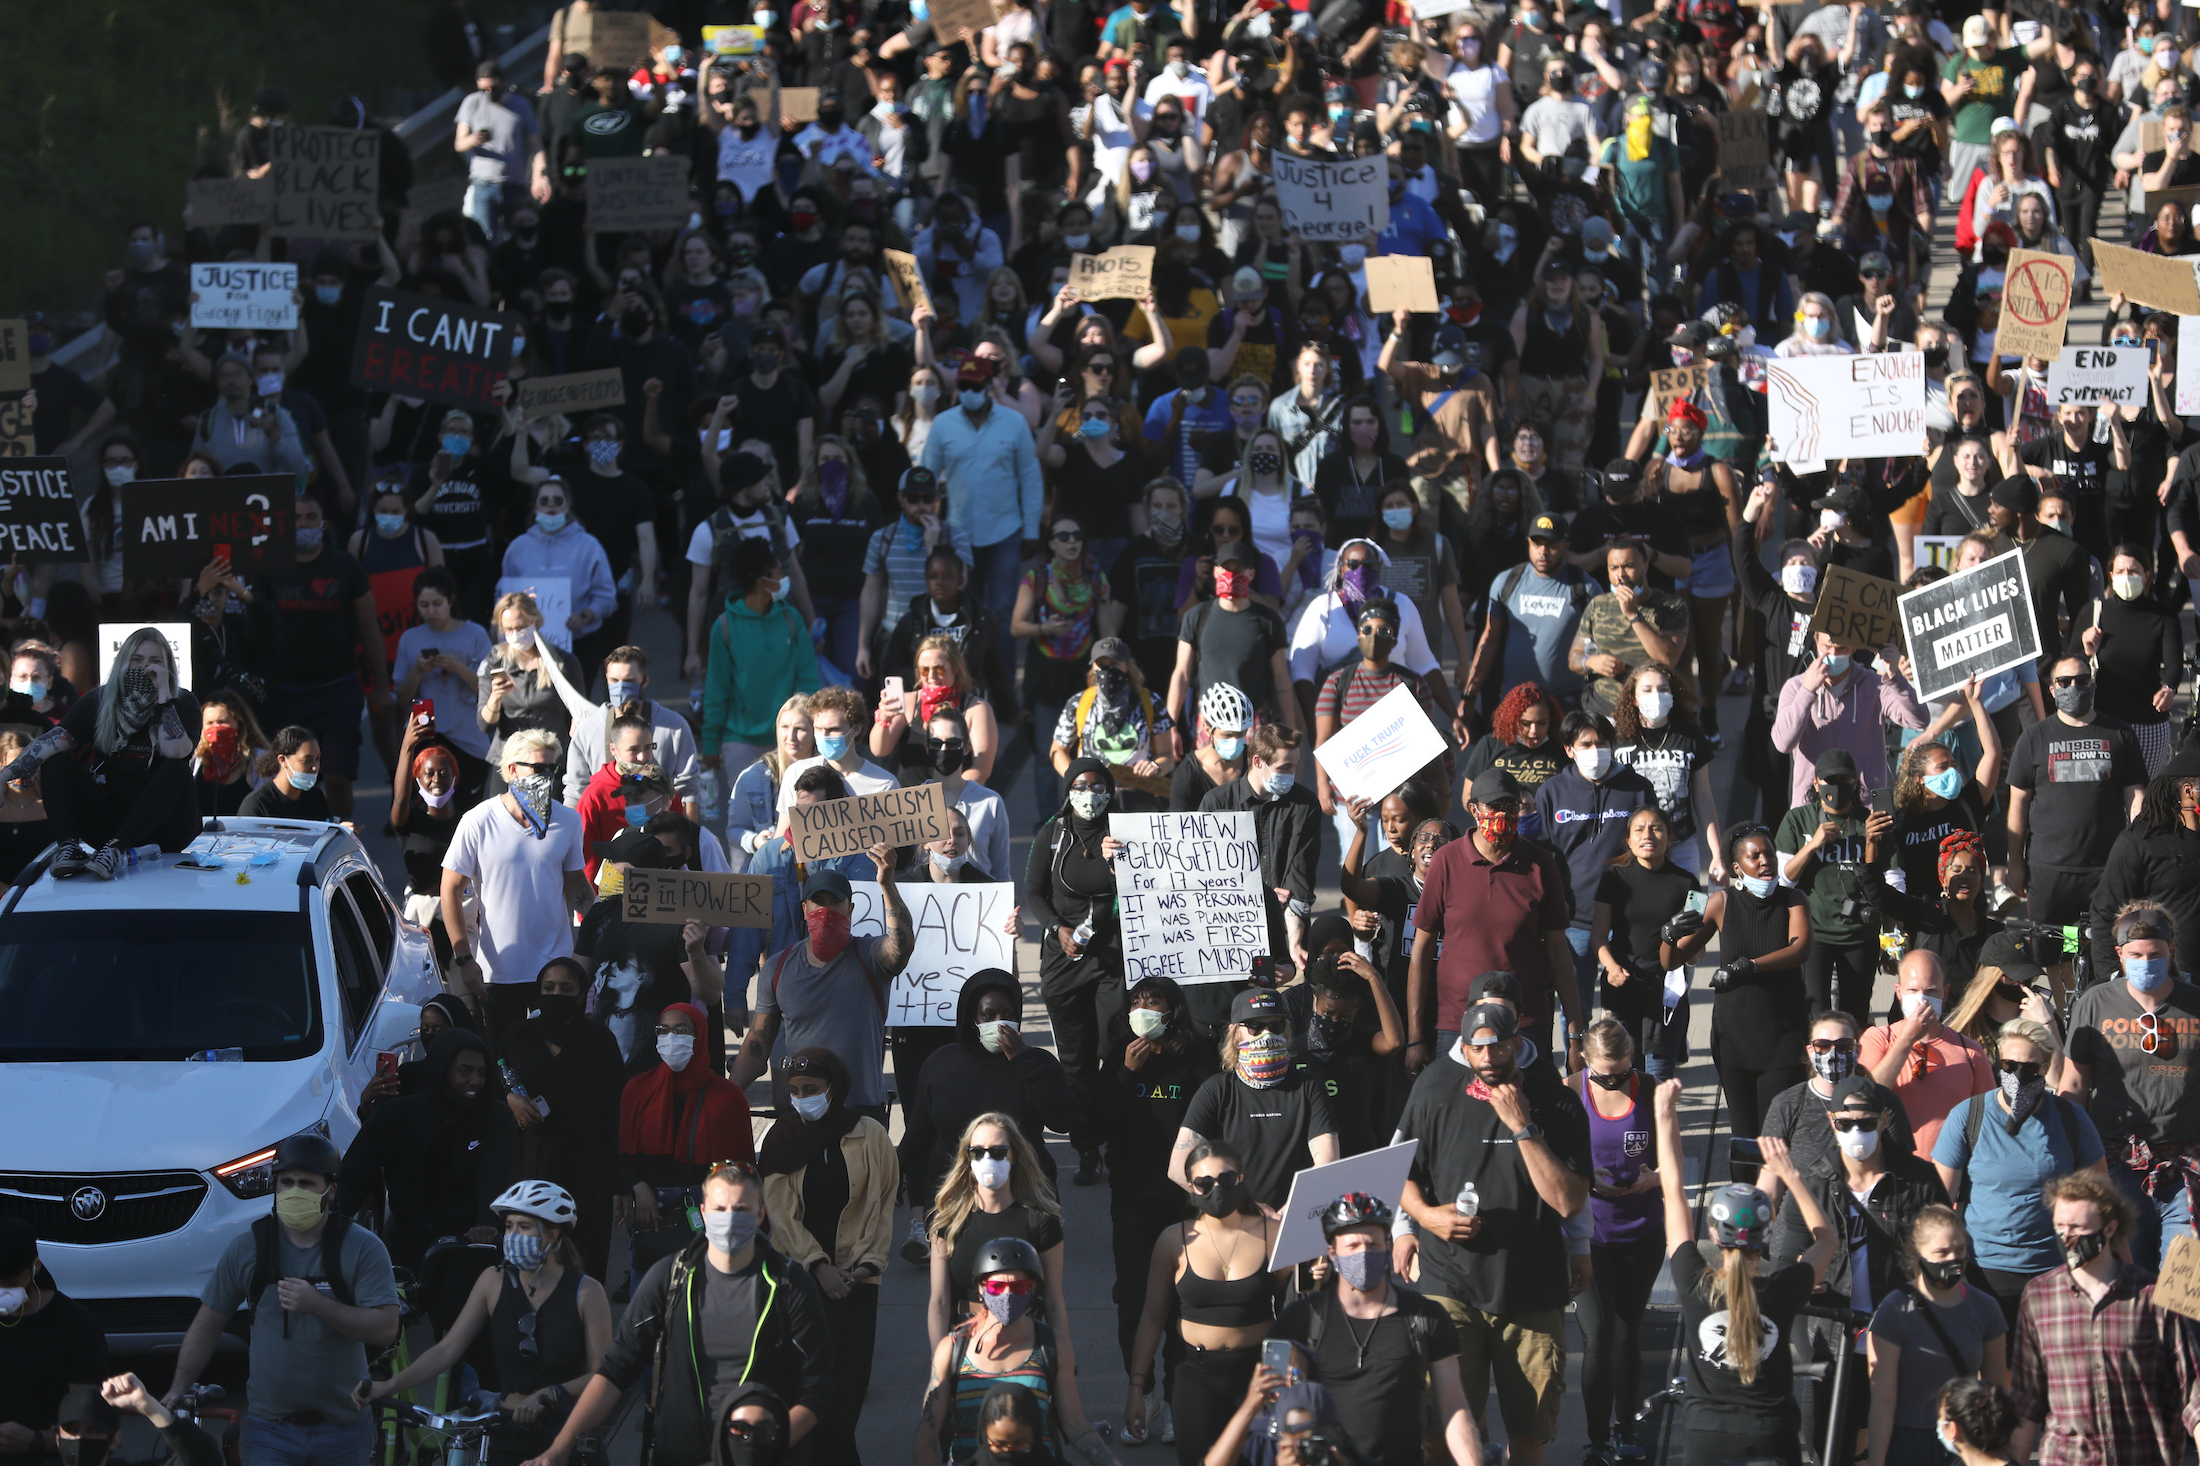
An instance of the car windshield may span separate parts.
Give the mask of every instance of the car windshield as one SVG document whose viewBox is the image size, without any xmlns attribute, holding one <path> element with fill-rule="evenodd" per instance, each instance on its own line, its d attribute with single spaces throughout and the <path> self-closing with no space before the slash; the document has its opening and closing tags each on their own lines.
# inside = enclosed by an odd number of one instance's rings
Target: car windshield
<svg viewBox="0 0 2200 1466">
<path fill-rule="evenodd" d="M 0 1060 L 40 1062 L 75 1060 L 180 1060 L 210 1050 L 249 1062 L 310 1057 L 321 1049 L 321 1009 L 307 918 L 302 914 L 162 910 L 17 913 L 0 920 Z"/>
</svg>

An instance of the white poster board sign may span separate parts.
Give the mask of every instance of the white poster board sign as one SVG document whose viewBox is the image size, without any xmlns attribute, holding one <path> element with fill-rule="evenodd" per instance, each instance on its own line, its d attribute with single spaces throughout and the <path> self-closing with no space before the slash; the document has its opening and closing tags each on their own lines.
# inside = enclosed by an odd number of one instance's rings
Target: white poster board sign
<svg viewBox="0 0 2200 1466">
<path fill-rule="evenodd" d="M 1913 667 L 1915 689 L 1921 700 L 1938 697 L 1961 688 L 1972 674 L 1983 677 L 2037 658 L 2041 651 L 2026 567 L 2021 550 L 2012 550 L 1982 564 L 1902 595 L 1896 604 Z"/>
<path fill-rule="evenodd" d="M 1912 538 L 1913 555 L 1917 565 L 1953 570 L 1957 550 L 1962 542 L 1963 536 L 1929 536 L 1919 535 Z"/>
<path fill-rule="evenodd" d="M 104 686 L 124 642 L 138 630 L 150 629 L 160 632 L 168 643 L 185 686 L 189 687 L 192 675 L 190 651 L 191 625 L 187 623 L 102 623 L 99 628 L 99 678 Z"/>
<path fill-rule="evenodd" d="M 295 297 L 298 285 L 298 266 L 288 263 L 216 262 L 191 265 L 191 324 L 196 328 L 292 330 L 298 326 L 298 309 Z"/>
<path fill-rule="evenodd" d="M 2065 405 L 2139 405 L 2147 400 L 2147 374 L 2151 355 L 2146 347 L 2095 347 L 2065 347 L 2050 367 L 2048 381 L 2049 406 L 2058 408 Z"/>
<path fill-rule="evenodd" d="M 1339 161 L 1299 159 L 1287 153 L 1273 154 L 1274 174 L 1285 229 L 1296 230 L 1303 240 L 1356 243 L 1387 229 L 1389 223 L 1388 160 L 1382 155 Z"/>
<path fill-rule="evenodd" d="M 565 577 L 505 577 L 498 580 L 496 590 L 498 599 L 509 593 L 522 592 L 533 596 L 544 618 L 544 623 L 539 634 L 563 651 L 571 652 L 573 644 L 573 633 L 568 624 L 572 612 L 570 580 Z"/>
<path fill-rule="evenodd" d="M 1166 976 L 1183 985 L 1248 979 L 1255 958 L 1270 956 L 1267 916 L 1253 818 L 1250 812 L 1110 815 L 1110 835 L 1128 846 L 1115 861 L 1126 989 L 1151 976 Z"/>
<path fill-rule="evenodd" d="M 915 943 L 909 961 L 892 982 L 884 1021 L 890 1026 L 953 1026 L 964 982 L 970 975 L 993 968 L 1015 975 L 1015 934 L 1007 926 L 1017 905 L 1012 883 L 945 884 L 914 881 L 898 886 L 915 926 Z M 850 932 L 857 937 L 884 935 L 884 895 L 876 882 L 854 882 Z"/>
<path fill-rule="evenodd" d="M 2180 416 L 2200 415 L 2200 317 L 2185 316 L 2178 319 L 2177 371 L 2175 385 L 2174 411 Z"/>
<path fill-rule="evenodd" d="M 1826 460 L 1913 456 L 1925 452 L 1925 370 L 1922 352 L 1889 353 L 1844 356 L 1776 358 L 1767 363 L 1768 428 L 1776 459 L 1794 465 Z"/>
<path fill-rule="evenodd" d="M 1342 798 L 1379 801 L 1447 750 L 1444 738 L 1430 722 L 1410 686 L 1401 683 L 1315 749 L 1315 756 Z"/>
<path fill-rule="evenodd" d="M 1396 1213 L 1419 1141 L 1411 1140 L 1296 1172 L 1269 1264 L 1273 1271 L 1323 1256 L 1327 1246 L 1321 1223 L 1321 1212 L 1339 1197 L 1355 1191 L 1382 1200 Z"/>
</svg>

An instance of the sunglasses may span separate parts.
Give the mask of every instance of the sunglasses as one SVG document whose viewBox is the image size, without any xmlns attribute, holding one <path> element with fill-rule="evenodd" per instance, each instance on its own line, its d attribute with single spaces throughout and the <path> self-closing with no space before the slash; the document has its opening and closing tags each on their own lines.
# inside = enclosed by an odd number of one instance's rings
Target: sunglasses
<svg viewBox="0 0 2200 1466">
<path fill-rule="evenodd" d="M 1282 1034 L 1286 1031 L 1283 1023 L 1278 1020 L 1256 1020 L 1248 1020 L 1240 1025 L 1248 1034 Z"/>
<path fill-rule="evenodd" d="M 930 491 L 902 491 L 902 498 L 906 501 L 914 504 L 935 503 L 938 499 L 937 493 Z"/>
<path fill-rule="evenodd" d="M 1056 533 L 1051 537 L 1054 542 L 1061 543 L 1083 543 L 1086 537 L 1082 531 L 1061 531 Z"/>
<path fill-rule="evenodd" d="M 990 1146 L 970 1146 L 965 1149 L 969 1160 L 988 1159 L 1002 1161 L 1009 1160 L 1011 1155 L 1010 1146 L 1004 1143 Z"/>
<path fill-rule="evenodd" d="M 989 1277 L 981 1281 L 980 1286 L 984 1293 L 995 1296 L 1008 1295 L 1024 1296 L 1035 1292 L 1035 1282 L 1027 1278 Z"/>
<path fill-rule="evenodd" d="M 1106 361 L 1096 361 L 1087 364 L 1084 370 L 1086 374 L 1093 375 L 1112 376 L 1115 371 L 1114 363 Z"/>
<path fill-rule="evenodd" d="M 1864 1118 L 1835 1118 L 1832 1123 L 1836 1131 L 1846 1133 L 1871 1133 L 1879 1130 L 1881 1122 L 1878 1116 Z"/>
<path fill-rule="evenodd" d="M 963 740 L 957 739 L 944 740 L 940 739 L 927 739 L 927 750 L 934 755 L 965 752 L 967 745 Z"/>
<path fill-rule="evenodd" d="M 1363 556 L 1349 561 L 1340 559 L 1337 566 L 1340 571 L 1365 570 L 1370 562 Z"/>
<path fill-rule="evenodd" d="M 1807 1046 L 1810 1052 L 1819 1054 L 1838 1053 L 1854 1054 L 1858 1046 L 1854 1039 L 1825 1040 L 1815 1039 L 1810 1041 Z"/>
<path fill-rule="evenodd" d="M 1243 1178 L 1241 1173 L 1236 1171 L 1226 1171 L 1218 1174 L 1194 1177 L 1189 1180 L 1193 1190 L 1202 1195 L 1210 1194 L 1218 1185 L 1235 1185 L 1241 1183 Z"/>
<path fill-rule="evenodd" d="M 2028 1083 L 2040 1078 L 2045 1065 L 2036 1061 L 1996 1061 L 1997 1072 L 2016 1076 L 2021 1083 Z"/>
<path fill-rule="evenodd" d="M 539 1353 L 539 1345 L 536 1338 L 536 1327 L 538 1316 L 535 1312 L 529 1311 L 521 1314 L 518 1321 L 518 1330 L 520 1337 L 518 1351 L 521 1356 L 531 1358 Z"/>
<path fill-rule="evenodd" d="M 753 1163 L 735 1160 L 722 1160 L 712 1164 L 705 1175 L 706 1182 L 730 1175 L 751 1179 L 758 1179 L 760 1174 Z"/>
<path fill-rule="evenodd" d="M 538 776 L 545 776 L 551 773 L 556 769 L 557 765 L 551 762 L 529 762 L 513 761 L 513 766 L 525 769 Z"/>
<path fill-rule="evenodd" d="M 758 1437 L 768 1439 L 776 1434 L 776 1425 L 770 1421 L 758 1421 L 728 1420 L 727 1431 L 729 1435 L 740 1438 Z"/>
<path fill-rule="evenodd" d="M 2166 1054 L 2173 1051 L 2173 1031 L 2164 1028 L 2158 1014 L 2142 1012 L 2137 1019 L 2140 1035 L 2140 1047 L 2147 1055 Z"/>
<path fill-rule="evenodd" d="M 654 1036 L 660 1038 L 682 1035 L 684 1031 L 663 1026 L 659 1026 L 654 1029 Z"/>
</svg>

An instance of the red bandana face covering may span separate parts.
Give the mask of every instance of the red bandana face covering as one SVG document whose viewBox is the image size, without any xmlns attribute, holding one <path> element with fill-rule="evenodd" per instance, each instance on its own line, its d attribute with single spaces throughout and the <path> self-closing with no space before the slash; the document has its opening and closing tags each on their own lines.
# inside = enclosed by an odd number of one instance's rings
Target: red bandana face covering
<svg viewBox="0 0 2200 1466">
<path fill-rule="evenodd" d="M 1221 599 L 1236 599 L 1247 593 L 1247 578 L 1243 572 L 1218 568 L 1214 573 L 1216 596 Z"/>
<path fill-rule="evenodd" d="M 849 945 L 850 939 L 850 914 L 821 907 L 813 907 L 804 912 L 811 945 L 818 957 L 829 963 Z"/>
</svg>

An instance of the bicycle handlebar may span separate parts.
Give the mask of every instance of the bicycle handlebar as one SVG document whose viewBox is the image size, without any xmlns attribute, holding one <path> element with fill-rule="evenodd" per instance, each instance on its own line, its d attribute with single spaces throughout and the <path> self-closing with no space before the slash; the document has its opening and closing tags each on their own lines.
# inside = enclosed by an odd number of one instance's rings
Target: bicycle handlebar
<svg viewBox="0 0 2200 1466">
<path fill-rule="evenodd" d="M 388 1400 L 376 1402 L 376 1409 L 390 1412 L 406 1425 L 448 1435 L 489 1428 L 501 1422 L 502 1412 L 494 1409 L 483 1413 L 439 1415 L 413 1404 Z"/>
</svg>

